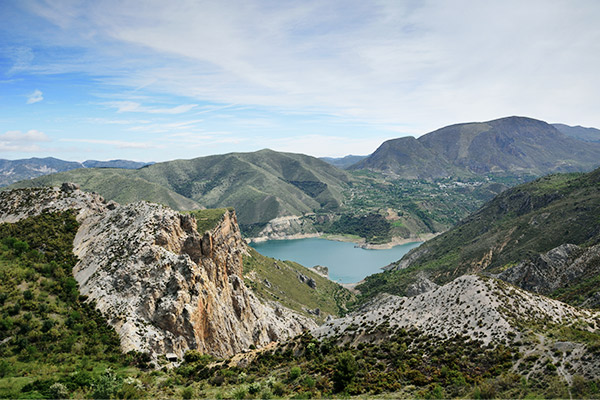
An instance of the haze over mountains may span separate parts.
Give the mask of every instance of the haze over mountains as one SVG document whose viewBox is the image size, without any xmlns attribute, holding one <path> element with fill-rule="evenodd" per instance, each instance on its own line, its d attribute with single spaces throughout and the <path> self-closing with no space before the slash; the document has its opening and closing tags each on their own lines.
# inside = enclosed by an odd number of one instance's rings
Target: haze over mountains
<svg viewBox="0 0 600 400">
<path fill-rule="evenodd" d="M 62 172 L 80 168 L 113 168 L 136 169 L 152 163 L 148 163 L 125 160 L 116 160 L 104 161 L 88 160 L 81 163 L 79 162 L 66 161 L 51 157 L 44 158 L 36 158 L 13 160 L 0 159 L 0 187 L 25 179 L 29 179 L 53 173 Z"/>
</svg>

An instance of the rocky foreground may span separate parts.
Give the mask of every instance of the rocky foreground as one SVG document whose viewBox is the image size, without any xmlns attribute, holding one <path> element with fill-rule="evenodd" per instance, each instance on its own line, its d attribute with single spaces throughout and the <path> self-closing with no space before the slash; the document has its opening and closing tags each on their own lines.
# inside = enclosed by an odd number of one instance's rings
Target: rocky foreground
<svg viewBox="0 0 600 400">
<path fill-rule="evenodd" d="M 195 217 L 181 214 L 163 206 L 144 202 L 122 205 L 106 201 L 98 195 L 82 192 L 75 185 L 65 184 L 60 188 L 23 189 L 0 193 L 0 223 L 13 222 L 46 212 L 75 210 L 80 226 L 74 242 L 74 251 L 79 260 L 73 271 L 81 293 L 96 305 L 119 334 L 123 352 L 132 350 L 150 353 L 153 357 L 172 352 L 181 357 L 189 348 L 220 357 L 228 356 L 247 349 L 251 346 L 263 346 L 272 341 L 282 340 L 316 326 L 314 322 L 275 303 L 260 302 L 244 284 L 242 273 L 242 257 L 246 248 L 238 228 L 235 211 L 226 212 L 217 226 L 205 232 L 197 232 Z"/>
<path fill-rule="evenodd" d="M 443 340 L 461 336 L 492 346 L 500 344 L 518 348 L 525 360 L 527 355 L 535 354 L 540 363 L 537 370 L 546 366 L 541 361 L 548 360 L 559 367 L 558 371 L 569 383 L 574 374 L 592 378 L 600 376 L 599 349 L 593 348 L 584 340 L 578 340 L 572 333 L 577 331 L 596 336 L 600 330 L 600 312 L 576 308 L 555 300 L 531 293 L 496 279 L 473 275 L 464 275 L 447 284 L 412 297 L 404 297 L 382 294 L 356 312 L 345 317 L 333 320 L 313 330 L 313 334 L 320 339 L 333 338 L 342 343 L 352 344 L 385 342 L 399 329 L 415 329 Z"/>
</svg>

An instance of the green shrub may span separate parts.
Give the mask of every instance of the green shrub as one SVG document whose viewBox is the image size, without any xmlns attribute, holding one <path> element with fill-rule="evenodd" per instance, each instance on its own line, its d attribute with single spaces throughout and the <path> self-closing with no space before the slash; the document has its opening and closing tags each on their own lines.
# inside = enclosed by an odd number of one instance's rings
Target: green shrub
<svg viewBox="0 0 600 400">
<path fill-rule="evenodd" d="M 239 400 L 243 400 L 247 398 L 248 396 L 248 392 L 245 386 L 240 386 L 234 390 L 232 394 L 232 397 L 235 399 Z"/>
<path fill-rule="evenodd" d="M 184 399 L 188 400 L 194 398 L 195 394 L 194 388 L 191 386 L 187 386 L 181 390 L 181 398 Z"/>
<path fill-rule="evenodd" d="M 295 366 L 291 368 L 288 375 L 289 380 L 292 381 L 296 380 L 301 374 L 301 368 L 297 366 Z"/>
<path fill-rule="evenodd" d="M 358 369 L 357 363 L 352 353 L 348 351 L 338 354 L 337 361 L 332 379 L 334 386 L 334 391 L 339 392 L 343 391 L 346 387 L 354 378 Z"/>
</svg>

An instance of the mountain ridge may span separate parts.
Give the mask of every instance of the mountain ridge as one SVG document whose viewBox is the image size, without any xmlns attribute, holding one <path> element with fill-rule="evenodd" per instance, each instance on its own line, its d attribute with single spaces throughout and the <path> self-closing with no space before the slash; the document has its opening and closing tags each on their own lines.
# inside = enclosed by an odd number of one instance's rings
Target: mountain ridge
<svg viewBox="0 0 600 400">
<path fill-rule="evenodd" d="M 484 122 L 461 123 L 447 126 L 426 134 L 416 139 L 398 138 L 385 142 L 371 156 L 349 167 L 350 170 L 363 169 L 370 169 L 391 175 L 413 179 L 431 179 L 452 176 L 467 176 L 493 174 L 542 175 L 554 172 L 566 172 L 588 170 L 598 166 L 600 157 L 600 145 L 581 141 L 565 135 L 553 126 L 544 122 L 530 118 L 513 116 Z M 438 161 L 435 165 L 431 165 L 431 159 Z"/>
<path fill-rule="evenodd" d="M 0 187 L 6 186 L 18 181 L 27 179 L 31 179 L 53 173 L 62 172 L 80 168 L 94 168 L 92 167 L 107 168 L 136 169 L 153 163 L 139 162 L 119 159 L 106 161 L 88 160 L 83 162 L 67 161 L 51 157 L 40 158 L 34 157 L 27 159 L 20 159 L 14 160 L 0 159 Z"/>
</svg>

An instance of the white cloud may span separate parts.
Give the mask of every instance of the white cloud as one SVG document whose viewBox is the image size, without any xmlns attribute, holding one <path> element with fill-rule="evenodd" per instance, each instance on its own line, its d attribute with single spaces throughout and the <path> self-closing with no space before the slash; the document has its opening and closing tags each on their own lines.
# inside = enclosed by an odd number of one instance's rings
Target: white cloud
<svg viewBox="0 0 600 400">
<path fill-rule="evenodd" d="M 113 102 L 108 102 L 103 104 L 113 108 L 116 108 L 118 113 L 129 112 L 134 112 L 154 114 L 170 114 L 170 115 L 186 113 L 198 106 L 197 104 L 186 104 L 168 108 L 152 107 L 144 106 L 137 102 L 129 101 L 117 101 Z"/>
<path fill-rule="evenodd" d="M 34 92 L 28 95 L 27 104 L 32 104 L 43 101 L 44 100 L 42 91 L 41 91 L 37 89 Z"/>
<path fill-rule="evenodd" d="M 16 130 L 12 131 L 8 131 L 0 135 L 0 142 L 9 142 L 13 143 L 18 142 L 46 142 L 50 140 L 46 134 L 42 132 L 35 130 L 30 130 L 26 132 Z"/>
<path fill-rule="evenodd" d="M 4 52 L 13 62 L 12 66 L 6 74 L 10 76 L 12 75 L 28 69 L 30 65 L 34 58 L 34 54 L 31 48 L 21 46 L 5 48 Z"/>
<path fill-rule="evenodd" d="M 50 140 L 47 135 L 42 132 L 35 130 L 30 130 L 26 132 L 18 131 L 8 131 L 3 134 L 0 134 L 0 151 L 15 152 L 35 152 L 41 150 L 41 148 L 38 143 L 51 141 Z"/>
<path fill-rule="evenodd" d="M 600 90 L 600 1 L 582 0 L 575 6 L 567 0 L 447 1 L 330 1 L 280 2 L 236 1 L 171 3 L 160 0 L 136 1 L 109 0 L 100 2 L 51 2 L 31 0 L 30 8 L 60 28 L 60 34 L 46 40 L 74 44 L 89 49 L 82 62 L 69 65 L 101 77 L 105 83 L 143 90 L 147 89 L 204 101 L 259 106 L 275 110 L 293 110 L 349 117 L 356 120 L 390 124 L 407 124 L 413 133 L 422 133 L 450 123 L 489 119 L 514 114 L 599 126 Z M 121 112 L 138 112 L 174 114 L 190 111 L 195 103 L 171 108 L 147 107 L 135 102 L 121 102 L 111 105 Z"/>
</svg>

